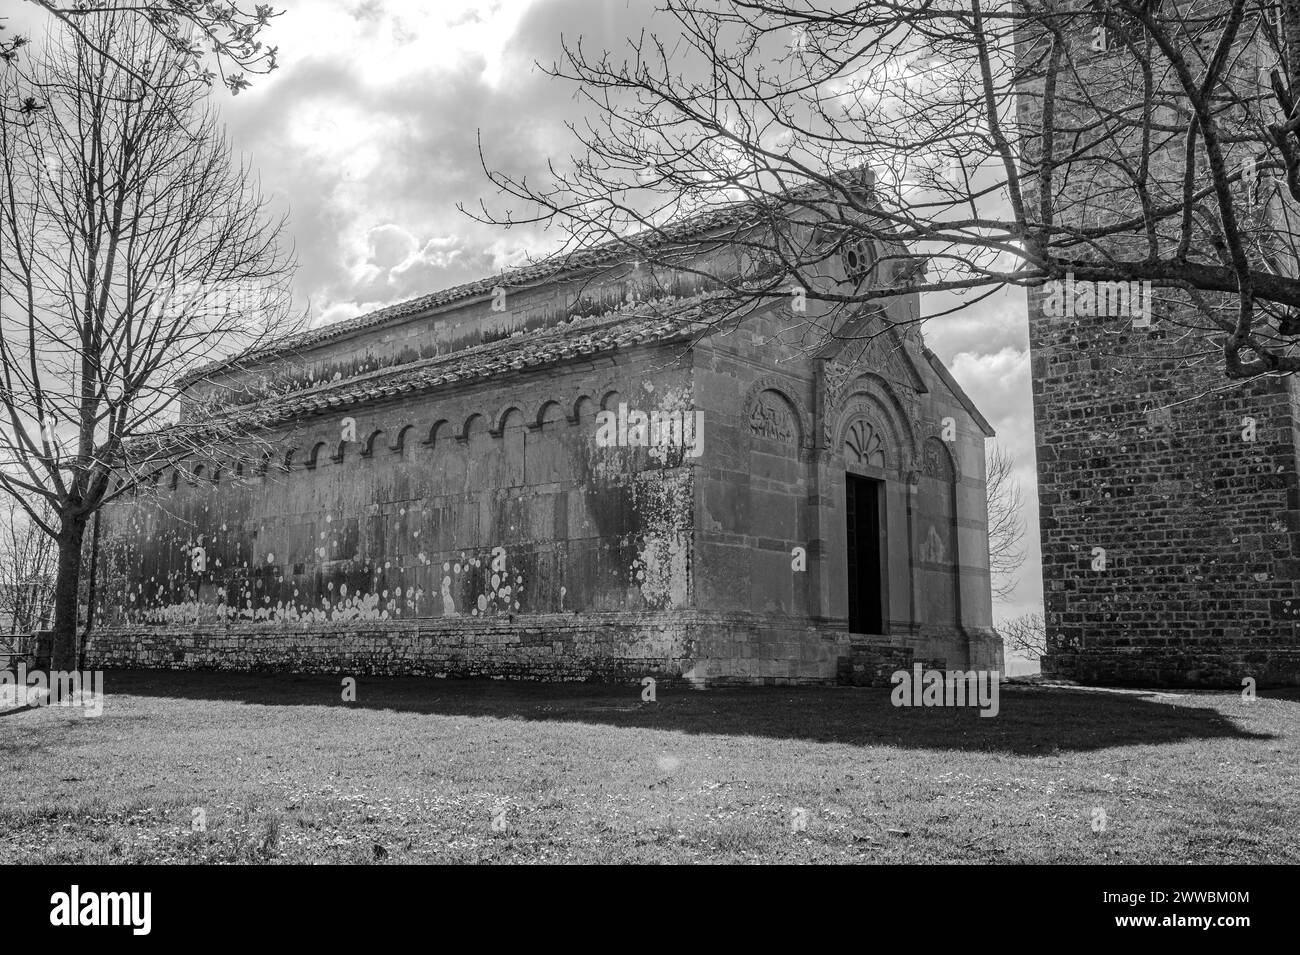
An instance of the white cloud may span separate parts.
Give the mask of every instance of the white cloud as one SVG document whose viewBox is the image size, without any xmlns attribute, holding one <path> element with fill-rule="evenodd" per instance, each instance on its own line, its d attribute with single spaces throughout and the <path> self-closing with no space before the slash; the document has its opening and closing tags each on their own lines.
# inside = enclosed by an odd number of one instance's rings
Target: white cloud
<svg viewBox="0 0 1300 955">
<path fill-rule="evenodd" d="M 1020 484 L 1024 503 L 1022 514 L 1025 526 L 1023 543 L 1027 559 L 1020 569 L 1016 590 L 1009 601 L 995 604 L 995 619 L 1009 619 L 1031 611 L 1041 611 L 1042 596 L 1037 493 L 1030 354 L 1027 348 L 1005 347 L 993 352 L 962 351 L 949 362 L 951 372 L 998 433 L 992 442 L 1008 450 L 1015 458 L 1014 479 Z"/>
</svg>

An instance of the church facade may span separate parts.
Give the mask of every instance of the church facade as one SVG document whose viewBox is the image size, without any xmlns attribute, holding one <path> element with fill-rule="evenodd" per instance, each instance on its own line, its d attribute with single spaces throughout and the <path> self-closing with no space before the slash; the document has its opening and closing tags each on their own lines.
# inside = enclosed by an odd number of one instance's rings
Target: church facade
<svg viewBox="0 0 1300 955">
<path fill-rule="evenodd" d="M 809 320 L 794 296 L 740 314 L 693 269 L 673 273 L 607 247 L 551 260 L 311 331 L 264 352 L 190 377 L 183 400 L 254 409 L 268 423 L 258 439 L 168 468 L 103 514 L 98 619 L 87 649 L 89 665 L 471 676 L 556 680 L 679 680 L 694 684 L 835 682 L 861 658 L 999 670 L 1003 651 L 991 621 L 983 447 L 992 430 L 920 337 L 914 292 L 854 316 L 812 347 L 788 333 Z M 744 255 L 724 239 L 736 224 L 716 215 L 680 226 L 676 238 L 705 244 L 709 269 L 741 269 Z"/>
</svg>

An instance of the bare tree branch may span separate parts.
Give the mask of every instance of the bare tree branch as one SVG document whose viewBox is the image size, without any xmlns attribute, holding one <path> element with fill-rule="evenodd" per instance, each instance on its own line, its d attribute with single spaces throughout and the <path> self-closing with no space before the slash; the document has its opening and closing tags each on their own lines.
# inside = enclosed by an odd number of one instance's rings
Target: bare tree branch
<svg viewBox="0 0 1300 955">
<path fill-rule="evenodd" d="M 481 161 L 500 198 L 469 213 L 474 219 L 504 225 L 543 222 L 559 228 L 570 251 L 609 242 L 663 268 L 689 269 L 687 258 L 664 242 L 667 223 L 745 199 L 754 214 L 724 237 L 744 247 L 755 267 L 709 278 L 742 304 L 782 298 L 796 285 L 825 307 L 810 321 L 810 346 L 836 333 L 861 306 L 915 291 L 925 259 L 923 291 L 952 293 L 970 303 L 989 289 L 1075 280 L 1107 287 L 1150 284 L 1162 317 L 1187 325 L 1198 356 L 1218 351 L 1225 375 L 1239 380 L 1300 370 L 1300 257 L 1293 220 L 1300 190 L 1300 0 L 958 0 L 832 4 L 816 0 L 683 0 L 668 7 L 676 29 L 632 38 L 622 57 L 568 41 L 560 61 L 545 68 L 591 107 L 592 118 L 573 128 L 574 154 L 534 183 Z M 865 278 L 814 284 L 844 241 L 874 244 L 882 265 Z M 800 243 L 778 224 L 792 213 L 835 242 Z"/>
<path fill-rule="evenodd" d="M 989 564 L 993 596 L 999 600 L 1007 600 L 1016 589 L 1018 572 L 1026 558 L 1022 543 L 1025 530 L 1023 515 L 1023 499 L 1020 484 L 1014 477 L 1015 459 L 1006 449 L 998 445 L 992 445 L 986 454 L 986 492 L 988 508 L 988 530 Z"/>
<path fill-rule="evenodd" d="M 26 123 L 0 123 L 0 436 L 0 485 L 57 544 L 58 561 L 54 619 L 56 668 L 71 663 L 84 532 L 91 516 L 108 501 L 142 486 L 166 464 L 194 454 L 211 455 L 214 445 L 247 432 L 256 420 L 214 416 L 192 401 L 180 422 L 177 384 L 195 365 L 255 349 L 290 328 L 288 283 L 295 263 L 282 249 L 283 221 L 270 215 L 247 166 L 237 163 L 200 85 L 179 81 L 189 67 L 184 56 L 146 23 L 120 10 L 77 13 L 78 32 L 67 45 L 44 47 L 32 63 L 13 64 L 0 78 L 0 96 L 37 89 L 49 106 Z M 117 65 L 127 50 L 135 58 L 136 70 Z"/>
<path fill-rule="evenodd" d="M 1015 652 L 1031 660 L 1037 660 L 1047 652 L 1046 631 L 1043 614 L 1038 613 L 1029 613 L 1000 624 L 998 630 L 1002 637 L 1004 646 L 1008 651 Z"/>
</svg>

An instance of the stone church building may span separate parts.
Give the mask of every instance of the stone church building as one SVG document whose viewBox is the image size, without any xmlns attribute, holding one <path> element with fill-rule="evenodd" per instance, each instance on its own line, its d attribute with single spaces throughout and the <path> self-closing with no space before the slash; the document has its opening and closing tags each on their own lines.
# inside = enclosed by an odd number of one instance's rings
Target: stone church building
<svg viewBox="0 0 1300 955">
<path fill-rule="evenodd" d="M 689 270 L 647 266 L 623 246 L 595 247 L 315 329 L 234 363 L 203 369 L 185 382 L 183 417 L 205 402 L 267 422 L 263 436 L 172 467 L 104 513 L 99 620 L 87 649 L 88 665 L 478 676 L 556 680 L 660 678 L 693 684 L 836 682 L 859 660 L 894 668 L 916 659 L 955 668 L 1001 669 L 1002 643 L 991 627 L 984 450 L 990 427 L 920 336 L 915 292 L 835 321 L 833 335 L 791 337 L 827 310 L 791 296 L 738 312 L 706 275 L 745 274 L 748 254 L 735 242 L 753 211 L 740 205 L 680 222 L 665 240 L 695 249 Z M 833 241 L 826 280 L 844 282 L 880 264 L 880 249 L 795 224 L 812 242 Z"/>
</svg>

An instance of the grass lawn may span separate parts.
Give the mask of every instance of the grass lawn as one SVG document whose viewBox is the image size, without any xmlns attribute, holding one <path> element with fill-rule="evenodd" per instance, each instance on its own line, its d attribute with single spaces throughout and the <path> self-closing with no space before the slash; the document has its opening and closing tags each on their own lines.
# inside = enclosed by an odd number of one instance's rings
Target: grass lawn
<svg viewBox="0 0 1300 955">
<path fill-rule="evenodd" d="M 62 707 L 0 712 L 0 854 L 9 862 L 996 862 L 1300 862 L 1300 693 L 1264 693 L 1248 704 L 1236 692 L 1101 691 L 1004 684 L 997 718 L 980 718 L 976 709 L 894 708 L 887 689 L 769 687 L 707 691 L 659 689 L 657 703 L 641 703 L 640 688 L 362 677 L 356 703 L 341 702 L 340 678 L 214 673 L 108 672 L 104 715 L 94 719 Z"/>
</svg>

